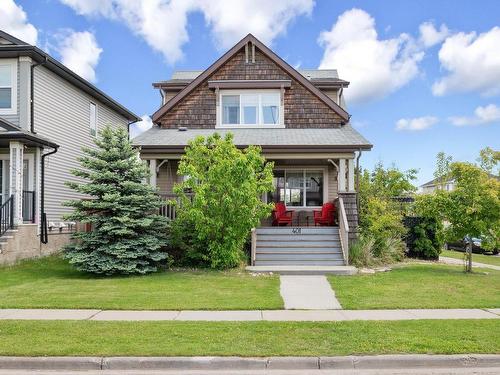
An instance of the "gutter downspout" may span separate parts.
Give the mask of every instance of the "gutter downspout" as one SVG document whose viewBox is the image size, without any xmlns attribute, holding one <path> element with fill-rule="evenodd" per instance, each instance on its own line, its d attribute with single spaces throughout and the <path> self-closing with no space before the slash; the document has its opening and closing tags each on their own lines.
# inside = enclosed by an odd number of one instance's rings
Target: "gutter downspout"
<svg viewBox="0 0 500 375">
<path fill-rule="evenodd" d="M 44 244 L 48 244 L 47 222 L 44 204 L 45 182 L 45 157 L 54 154 L 58 151 L 58 146 L 51 151 L 41 155 L 41 183 L 40 194 L 41 216 L 41 229 L 40 242 Z"/>
<path fill-rule="evenodd" d="M 43 62 L 36 63 L 31 65 L 30 84 L 30 129 L 31 133 L 36 134 L 35 130 L 34 121 L 34 68 L 40 65 L 42 65 L 46 64 L 48 60 L 46 55 Z"/>
<path fill-rule="evenodd" d="M 130 125 L 131 125 L 138 122 L 138 120 L 133 120 L 135 121 L 131 121 L 127 123 L 127 130 L 128 138 L 127 138 L 130 142 Z"/>
</svg>

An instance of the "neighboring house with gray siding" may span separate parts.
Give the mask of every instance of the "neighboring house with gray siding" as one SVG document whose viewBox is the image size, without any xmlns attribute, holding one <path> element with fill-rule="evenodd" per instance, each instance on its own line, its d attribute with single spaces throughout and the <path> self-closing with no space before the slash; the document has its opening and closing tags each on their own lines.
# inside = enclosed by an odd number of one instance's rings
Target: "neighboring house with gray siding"
<svg viewBox="0 0 500 375">
<path fill-rule="evenodd" d="M 79 181 L 69 171 L 80 166 L 76 158 L 82 155 L 81 147 L 93 147 L 93 137 L 106 125 L 128 129 L 129 124 L 140 120 L 136 115 L 38 48 L 0 31 L 0 202 L 0 263 L 9 263 L 16 259 L 40 252 L 44 248 L 56 248 L 68 238 L 63 215 L 69 212 L 69 208 L 62 206 L 62 202 L 82 197 L 65 186 L 65 181 Z M 12 227 L 22 233 L 24 249 L 12 249 L 16 233 Z M 49 244 L 39 244 L 48 240 Z"/>
</svg>

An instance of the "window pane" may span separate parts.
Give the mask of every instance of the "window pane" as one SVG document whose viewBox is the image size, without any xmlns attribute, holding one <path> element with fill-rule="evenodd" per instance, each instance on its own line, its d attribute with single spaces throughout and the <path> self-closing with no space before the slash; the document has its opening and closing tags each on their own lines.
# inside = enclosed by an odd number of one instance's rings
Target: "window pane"
<svg viewBox="0 0 500 375">
<path fill-rule="evenodd" d="M 94 136 L 96 135 L 97 131 L 97 117 L 96 104 L 92 103 L 91 102 L 89 107 L 90 119 L 90 124 L 89 122 L 90 130 L 90 134 Z"/>
<path fill-rule="evenodd" d="M 276 203 L 285 201 L 285 171 L 273 171 L 273 190 L 270 192 L 268 192 L 268 197 L 267 201 Z"/>
<path fill-rule="evenodd" d="M 12 107 L 11 96 L 11 88 L 0 88 L 0 108 L 10 108 Z"/>
<path fill-rule="evenodd" d="M 276 93 L 271 94 L 262 94 L 261 101 L 262 99 L 262 108 L 263 124 L 279 124 L 279 112 L 280 98 L 280 94 Z"/>
<path fill-rule="evenodd" d="M 239 95 L 222 95 L 222 110 L 223 114 L 222 119 L 222 124 L 239 124 L 240 122 Z"/>
<path fill-rule="evenodd" d="M 285 201 L 287 206 L 303 206 L 303 196 L 304 190 L 303 192 L 304 186 L 303 188 L 304 179 L 303 172 L 302 171 L 298 172 L 286 172 L 286 187 L 285 194 L 286 192 Z"/>
<path fill-rule="evenodd" d="M 12 86 L 11 85 L 11 66 L 9 65 L 0 65 L 0 87 Z"/>
<path fill-rule="evenodd" d="M 323 173 L 320 171 L 312 171 L 310 172 L 306 172 L 306 206 L 321 206 L 323 203 Z"/>
<path fill-rule="evenodd" d="M 243 124 L 257 124 L 258 122 L 257 116 L 258 100 L 259 100 L 258 95 L 241 95 L 241 102 L 243 113 Z"/>
</svg>

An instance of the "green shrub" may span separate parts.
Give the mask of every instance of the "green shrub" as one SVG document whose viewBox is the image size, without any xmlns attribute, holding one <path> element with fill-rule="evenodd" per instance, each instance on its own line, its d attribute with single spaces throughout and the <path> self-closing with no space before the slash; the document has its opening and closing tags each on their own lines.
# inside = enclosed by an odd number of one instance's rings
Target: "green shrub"
<svg viewBox="0 0 500 375">
<path fill-rule="evenodd" d="M 373 248 L 375 241 L 374 239 L 368 236 L 361 235 L 350 247 L 349 252 L 349 263 L 357 267 L 369 267 L 374 265 L 378 262 L 374 257 L 373 252 Z"/>
<path fill-rule="evenodd" d="M 178 173 L 185 176 L 184 181 L 174 187 L 174 191 L 181 197 L 181 203 L 177 211 L 177 218 L 173 228 L 174 242 L 184 248 L 186 261 L 201 266 L 221 269 L 238 266 L 244 257 L 243 249 L 252 228 L 257 226 L 263 218 L 268 217 L 274 205 L 262 202 L 261 196 L 272 189 L 273 176 L 272 172 L 273 164 L 265 161 L 259 146 L 251 146 L 244 150 L 237 149 L 233 142 L 233 136 L 229 132 L 224 139 L 217 134 L 205 138 L 199 137 L 190 142 L 179 164 Z M 193 192 L 192 200 L 185 192 Z"/>
</svg>

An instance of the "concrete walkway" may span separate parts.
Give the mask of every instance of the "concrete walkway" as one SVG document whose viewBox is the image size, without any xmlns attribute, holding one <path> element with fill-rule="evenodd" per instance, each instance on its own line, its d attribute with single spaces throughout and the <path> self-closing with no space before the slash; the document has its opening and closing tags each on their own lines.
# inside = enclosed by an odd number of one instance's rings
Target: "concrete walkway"
<svg viewBox="0 0 500 375">
<path fill-rule="evenodd" d="M 453 258 L 441 256 L 440 255 L 439 260 L 442 263 L 456 265 L 464 265 L 464 261 L 460 259 Z M 500 270 L 500 266 L 496 266 L 494 265 L 476 262 L 472 262 L 472 266 L 475 267 L 492 269 L 496 270 Z"/>
<path fill-rule="evenodd" d="M 329 310 L 342 308 L 333 291 L 327 279 L 324 275 L 309 275 L 305 276 L 293 275 L 280 275 L 280 291 L 286 309 L 315 310 Z"/>
<path fill-rule="evenodd" d="M 414 309 L 392 310 L 264 310 L 242 311 L 134 311 L 112 310 L 80 310 L 58 309 L 0 309 L 0 320 L 83 320 L 106 321 L 246 321 L 342 321 L 361 320 L 365 321 L 382 320 L 461 319 L 500 319 L 500 308 L 495 309 Z"/>
</svg>

